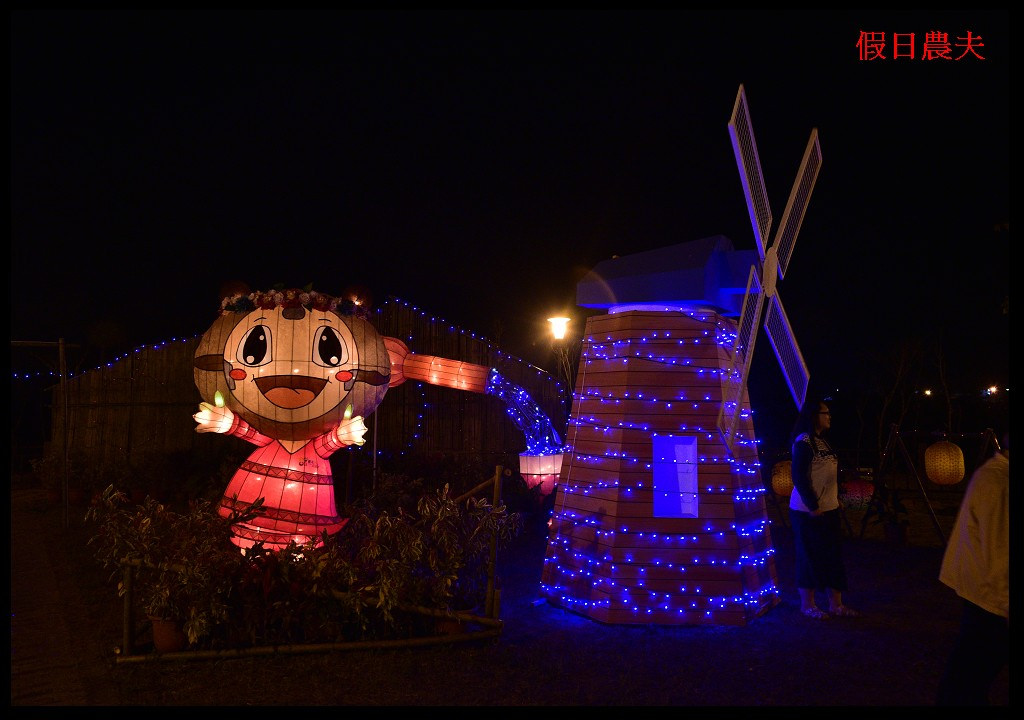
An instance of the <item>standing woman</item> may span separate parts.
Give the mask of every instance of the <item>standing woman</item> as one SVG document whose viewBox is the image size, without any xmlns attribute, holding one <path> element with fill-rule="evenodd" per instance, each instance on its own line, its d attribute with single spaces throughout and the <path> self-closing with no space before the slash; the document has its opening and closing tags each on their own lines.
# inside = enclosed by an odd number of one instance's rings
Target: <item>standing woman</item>
<svg viewBox="0 0 1024 720">
<path fill-rule="evenodd" d="M 847 588 L 846 573 L 841 551 L 841 522 L 838 494 L 838 460 L 835 452 L 824 436 L 831 427 L 831 414 L 829 406 L 817 397 L 808 395 L 795 423 L 792 438 L 792 478 L 794 488 L 790 498 L 790 517 L 794 536 L 796 579 L 802 614 L 810 618 L 826 620 L 832 617 L 859 617 L 860 613 L 842 604 L 842 594 Z M 820 589 L 827 593 L 829 606 L 828 613 L 817 607 L 814 593 Z"/>
</svg>

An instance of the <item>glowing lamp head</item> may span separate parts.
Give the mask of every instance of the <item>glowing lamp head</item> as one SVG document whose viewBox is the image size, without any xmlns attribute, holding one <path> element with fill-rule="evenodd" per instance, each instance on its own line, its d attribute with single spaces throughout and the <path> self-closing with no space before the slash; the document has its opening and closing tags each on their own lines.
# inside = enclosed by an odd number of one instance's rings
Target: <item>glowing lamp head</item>
<svg viewBox="0 0 1024 720">
<path fill-rule="evenodd" d="M 551 325 L 553 337 L 556 339 L 564 339 L 570 318 L 566 317 L 552 317 L 547 319 Z"/>
</svg>

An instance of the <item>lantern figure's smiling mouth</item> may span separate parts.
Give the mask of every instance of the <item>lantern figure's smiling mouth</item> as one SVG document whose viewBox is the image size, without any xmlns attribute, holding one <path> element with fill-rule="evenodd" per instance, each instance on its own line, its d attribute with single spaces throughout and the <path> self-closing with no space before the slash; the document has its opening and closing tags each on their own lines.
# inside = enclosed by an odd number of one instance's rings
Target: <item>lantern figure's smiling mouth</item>
<svg viewBox="0 0 1024 720">
<path fill-rule="evenodd" d="M 305 376 L 276 375 L 256 378 L 254 382 L 263 395 L 276 406 L 288 409 L 295 409 L 307 405 L 315 399 L 323 389 L 328 382 L 324 379 Z"/>
</svg>

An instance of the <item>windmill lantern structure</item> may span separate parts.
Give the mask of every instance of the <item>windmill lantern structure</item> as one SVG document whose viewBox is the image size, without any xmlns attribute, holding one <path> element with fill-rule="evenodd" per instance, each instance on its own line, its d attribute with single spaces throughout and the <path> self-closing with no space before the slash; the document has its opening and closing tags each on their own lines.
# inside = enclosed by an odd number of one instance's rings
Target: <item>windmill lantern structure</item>
<svg viewBox="0 0 1024 720">
<path fill-rule="evenodd" d="M 764 248 L 771 221 L 742 85 L 729 124 L 757 242 L 757 250 L 736 250 L 726 236 L 714 236 L 600 262 L 577 285 L 577 305 L 608 310 L 586 318 L 573 401 L 539 592 L 554 605 L 609 624 L 743 625 L 779 603 L 773 547 L 746 380 L 764 304 L 769 303 L 764 325 L 797 405 L 803 401 L 809 376 L 776 290 L 776 274 L 784 275 L 822 158 L 814 130 L 774 244 Z"/>
</svg>

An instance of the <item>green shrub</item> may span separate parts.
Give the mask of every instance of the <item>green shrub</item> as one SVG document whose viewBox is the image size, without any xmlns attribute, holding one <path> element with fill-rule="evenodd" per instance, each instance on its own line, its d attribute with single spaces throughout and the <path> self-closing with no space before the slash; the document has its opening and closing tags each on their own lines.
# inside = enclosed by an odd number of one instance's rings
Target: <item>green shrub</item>
<svg viewBox="0 0 1024 720">
<path fill-rule="evenodd" d="M 146 614 L 180 619 L 191 646 L 228 647 L 305 642 L 329 642 L 402 637 L 413 631 L 409 608 L 481 611 L 492 569 L 491 549 L 503 548 L 522 530 L 521 516 L 477 497 L 456 502 L 447 486 L 421 494 L 412 507 L 399 491 L 399 475 L 385 479 L 388 496 L 398 499 L 397 505 L 383 510 L 368 499 L 350 506 L 349 520 L 339 532 L 302 546 L 293 544 L 274 552 L 258 544 L 241 552 L 231 541 L 231 523 L 257 516 L 261 510 L 260 502 L 244 517 L 224 518 L 218 515 L 216 504 L 201 497 L 179 511 L 149 496 L 141 505 L 129 506 L 123 493 L 110 486 L 88 512 L 86 520 L 97 524 L 90 542 L 101 565 L 117 575 L 125 561 L 137 564 L 135 591 Z"/>
</svg>

